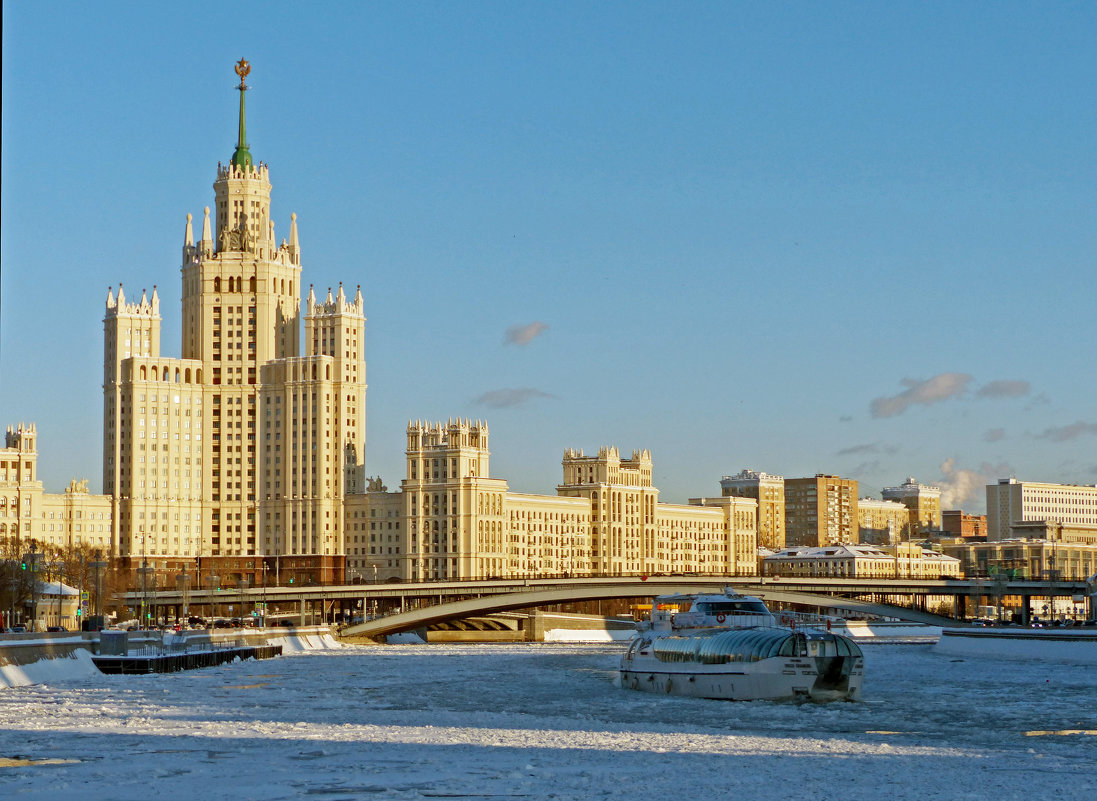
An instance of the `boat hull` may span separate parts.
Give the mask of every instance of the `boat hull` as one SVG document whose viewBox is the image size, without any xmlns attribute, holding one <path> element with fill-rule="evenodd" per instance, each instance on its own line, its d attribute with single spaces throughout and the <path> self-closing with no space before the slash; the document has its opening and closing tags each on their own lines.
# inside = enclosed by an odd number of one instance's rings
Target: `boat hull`
<svg viewBox="0 0 1097 801">
<path fill-rule="evenodd" d="M 820 657 L 777 657 L 749 663 L 672 665 L 650 657 L 634 659 L 622 665 L 620 675 L 622 688 L 653 693 L 722 700 L 798 700 L 819 702 L 848 701 L 860 700 L 863 674 L 863 657 L 857 656 Z"/>
</svg>

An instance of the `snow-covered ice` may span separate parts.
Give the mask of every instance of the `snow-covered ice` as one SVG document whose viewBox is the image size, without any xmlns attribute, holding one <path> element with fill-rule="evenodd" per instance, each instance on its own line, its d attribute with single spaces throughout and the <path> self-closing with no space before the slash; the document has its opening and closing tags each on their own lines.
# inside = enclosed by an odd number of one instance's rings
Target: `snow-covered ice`
<svg viewBox="0 0 1097 801">
<path fill-rule="evenodd" d="M 1097 690 L 1092 666 L 948 657 L 922 645 L 867 644 L 864 703 L 817 705 L 721 702 L 637 693 L 614 685 L 621 644 L 548 644 L 376 646 L 300 652 L 274 660 L 246 662 L 177 674 L 130 677 L 94 675 L 51 684 L 0 690 L 0 756 L 40 760 L 75 758 L 79 763 L 0 767 L 0 797 L 36 799 L 286 799 L 312 795 L 331 798 L 716 799 L 730 798 L 865 801 L 913 799 L 1091 799 L 1097 796 Z"/>
</svg>

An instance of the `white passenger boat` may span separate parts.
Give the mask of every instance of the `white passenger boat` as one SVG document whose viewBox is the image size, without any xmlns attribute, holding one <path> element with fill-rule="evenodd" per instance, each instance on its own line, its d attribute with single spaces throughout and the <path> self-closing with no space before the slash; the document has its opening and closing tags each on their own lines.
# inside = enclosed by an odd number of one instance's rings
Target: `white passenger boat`
<svg viewBox="0 0 1097 801">
<path fill-rule="evenodd" d="M 781 627 L 760 598 L 740 595 L 729 590 L 722 594 L 660 596 L 653 601 L 651 621 L 638 624 L 638 632 L 621 661 L 621 686 L 631 689 L 705 698 L 735 700 L 808 700 L 820 702 L 860 699 L 863 673 L 863 655 L 857 644 L 847 637 L 818 629 Z"/>
</svg>

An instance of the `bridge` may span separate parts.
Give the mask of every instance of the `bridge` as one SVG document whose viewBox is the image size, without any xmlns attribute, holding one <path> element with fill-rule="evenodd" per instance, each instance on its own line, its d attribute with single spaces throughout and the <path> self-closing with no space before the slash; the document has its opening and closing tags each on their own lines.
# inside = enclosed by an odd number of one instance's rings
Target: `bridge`
<svg viewBox="0 0 1097 801">
<path fill-rule="evenodd" d="M 725 586 L 772 601 L 892 617 L 909 621 L 949 625 L 956 620 L 932 614 L 925 609 L 927 597 L 951 596 L 956 617 L 964 617 L 964 599 L 1001 596 L 1050 597 L 1089 595 L 1085 581 L 1045 581 L 1017 580 L 997 583 L 987 579 L 940 580 L 936 579 L 865 579 L 708 576 L 598 577 L 420 582 L 314 586 L 291 586 L 189 591 L 185 602 L 181 591 L 131 592 L 123 597 L 133 605 L 143 603 L 180 610 L 183 605 L 211 608 L 211 613 L 245 613 L 259 604 L 292 605 L 303 618 L 324 619 L 331 609 L 378 610 L 379 618 L 344 629 L 346 635 L 379 636 L 455 619 L 517 609 L 609 599 L 650 598 L 661 594 L 721 591 Z M 910 607 L 887 602 L 898 597 L 911 599 Z"/>
</svg>

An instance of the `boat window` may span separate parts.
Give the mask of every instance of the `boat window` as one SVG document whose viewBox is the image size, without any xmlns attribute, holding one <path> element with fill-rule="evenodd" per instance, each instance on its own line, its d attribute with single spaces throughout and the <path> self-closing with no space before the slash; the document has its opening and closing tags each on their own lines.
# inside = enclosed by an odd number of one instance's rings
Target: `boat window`
<svg viewBox="0 0 1097 801">
<path fill-rule="evenodd" d="M 697 611 L 707 614 L 749 614 L 770 615 L 769 611 L 761 601 L 754 600 L 750 601 L 734 601 L 702 602 L 697 604 Z"/>
</svg>

